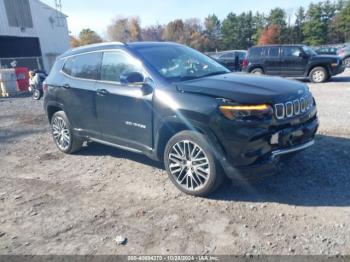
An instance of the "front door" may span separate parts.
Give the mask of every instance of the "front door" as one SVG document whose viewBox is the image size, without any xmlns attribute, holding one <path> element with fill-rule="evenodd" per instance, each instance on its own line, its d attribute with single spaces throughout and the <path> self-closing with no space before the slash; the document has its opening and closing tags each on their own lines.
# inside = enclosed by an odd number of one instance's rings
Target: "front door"
<svg viewBox="0 0 350 262">
<path fill-rule="evenodd" d="M 304 52 L 300 49 L 300 47 L 291 46 L 289 47 L 284 47 L 282 48 L 281 61 L 281 75 L 287 77 L 299 77 L 303 76 L 308 62 L 308 58 L 304 56 L 300 55 Z"/>
<path fill-rule="evenodd" d="M 96 85 L 96 107 L 98 122 L 100 127 L 102 139 L 107 142 L 139 150 L 146 150 L 152 148 L 153 143 L 152 136 L 152 121 L 153 117 L 152 110 L 152 104 L 153 94 L 152 92 L 145 94 L 142 90 L 142 86 L 130 85 L 121 83 L 120 77 L 126 73 L 140 73 L 146 76 L 146 72 L 143 68 L 141 63 L 123 50 L 104 51 L 103 55 L 100 79 Z"/>
</svg>

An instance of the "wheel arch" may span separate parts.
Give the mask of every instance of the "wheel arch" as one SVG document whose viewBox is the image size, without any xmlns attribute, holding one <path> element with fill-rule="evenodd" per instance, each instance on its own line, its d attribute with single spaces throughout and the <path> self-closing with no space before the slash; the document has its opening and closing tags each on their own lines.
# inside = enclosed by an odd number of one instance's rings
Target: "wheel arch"
<svg viewBox="0 0 350 262">
<path fill-rule="evenodd" d="M 260 69 L 264 72 L 262 73 L 265 73 L 265 70 L 263 65 L 256 65 L 252 66 L 250 69 L 249 67 L 248 73 L 252 73 L 251 72 L 256 69 Z"/>
<path fill-rule="evenodd" d="M 322 63 L 316 63 L 318 64 L 314 64 L 309 67 L 307 72 L 306 77 L 309 77 L 312 70 L 316 68 L 317 67 L 321 67 L 325 69 L 328 75 L 332 74 L 331 73 L 329 65 Z"/>
<path fill-rule="evenodd" d="M 210 130 L 199 123 L 195 121 L 188 120 L 186 124 L 178 119 L 177 117 L 168 117 L 170 118 L 163 119 L 159 127 L 155 140 L 155 154 L 158 160 L 163 160 L 163 156 L 165 148 L 169 140 L 175 135 L 180 132 L 185 131 L 194 131 L 207 136 L 212 136 Z"/>
<path fill-rule="evenodd" d="M 46 108 L 46 112 L 49 122 L 51 122 L 51 120 L 54 114 L 59 111 L 64 111 L 64 108 L 62 104 L 54 102 L 49 102 L 48 104 L 47 102 Z"/>
</svg>

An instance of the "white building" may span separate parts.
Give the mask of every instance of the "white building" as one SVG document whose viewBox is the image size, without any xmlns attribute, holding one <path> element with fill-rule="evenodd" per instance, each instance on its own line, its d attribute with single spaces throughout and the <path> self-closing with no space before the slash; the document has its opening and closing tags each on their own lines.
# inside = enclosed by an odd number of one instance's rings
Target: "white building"
<svg viewBox="0 0 350 262">
<path fill-rule="evenodd" d="M 61 54 L 70 48 L 70 40 L 67 22 L 67 16 L 55 9 L 38 0 L 0 0 L 0 67 L 25 66 L 31 69 L 39 69 L 49 72 L 57 56 Z"/>
</svg>

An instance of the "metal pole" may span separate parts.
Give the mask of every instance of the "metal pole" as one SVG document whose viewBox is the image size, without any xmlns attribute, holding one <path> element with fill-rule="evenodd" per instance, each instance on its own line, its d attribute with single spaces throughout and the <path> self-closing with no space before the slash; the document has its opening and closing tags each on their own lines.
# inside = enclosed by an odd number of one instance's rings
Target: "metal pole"
<svg viewBox="0 0 350 262">
<path fill-rule="evenodd" d="M 41 72 L 42 69 L 39 57 L 36 57 L 38 67 L 38 71 L 39 69 Z"/>
</svg>

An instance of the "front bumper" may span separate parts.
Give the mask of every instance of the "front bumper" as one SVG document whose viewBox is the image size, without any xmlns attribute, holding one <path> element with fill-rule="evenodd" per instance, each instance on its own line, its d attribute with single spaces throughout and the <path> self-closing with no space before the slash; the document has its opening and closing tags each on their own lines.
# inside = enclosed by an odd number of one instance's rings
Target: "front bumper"
<svg viewBox="0 0 350 262">
<path fill-rule="evenodd" d="M 276 165 L 279 161 L 281 156 L 298 152 L 306 149 L 315 144 L 315 135 L 319 126 L 319 122 L 316 113 L 304 122 L 297 125 L 286 125 L 266 128 L 264 132 L 257 128 L 255 130 L 257 136 L 249 139 L 245 143 L 232 140 L 225 140 L 224 156 L 220 160 L 222 167 L 229 178 L 236 179 L 251 177 L 260 177 L 273 174 L 276 170 Z M 254 134 L 254 129 L 250 127 L 250 129 Z M 241 133 L 247 133 L 247 131 L 241 131 Z"/>
<path fill-rule="evenodd" d="M 331 68 L 331 75 L 333 76 L 343 73 L 345 71 L 346 67 L 345 65 L 339 65 L 339 66 Z"/>
<path fill-rule="evenodd" d="M 280 149 L 272 152 L 271 155 L 272 155 L 272 159 L 275 159 L 280 156 L 293 153 L 304 150 L 314 145 L 315 144 L 315 140 L 312 140 L 308 142 L 303 144 L 299 145 L 284 149 Z"/>
</svg>

